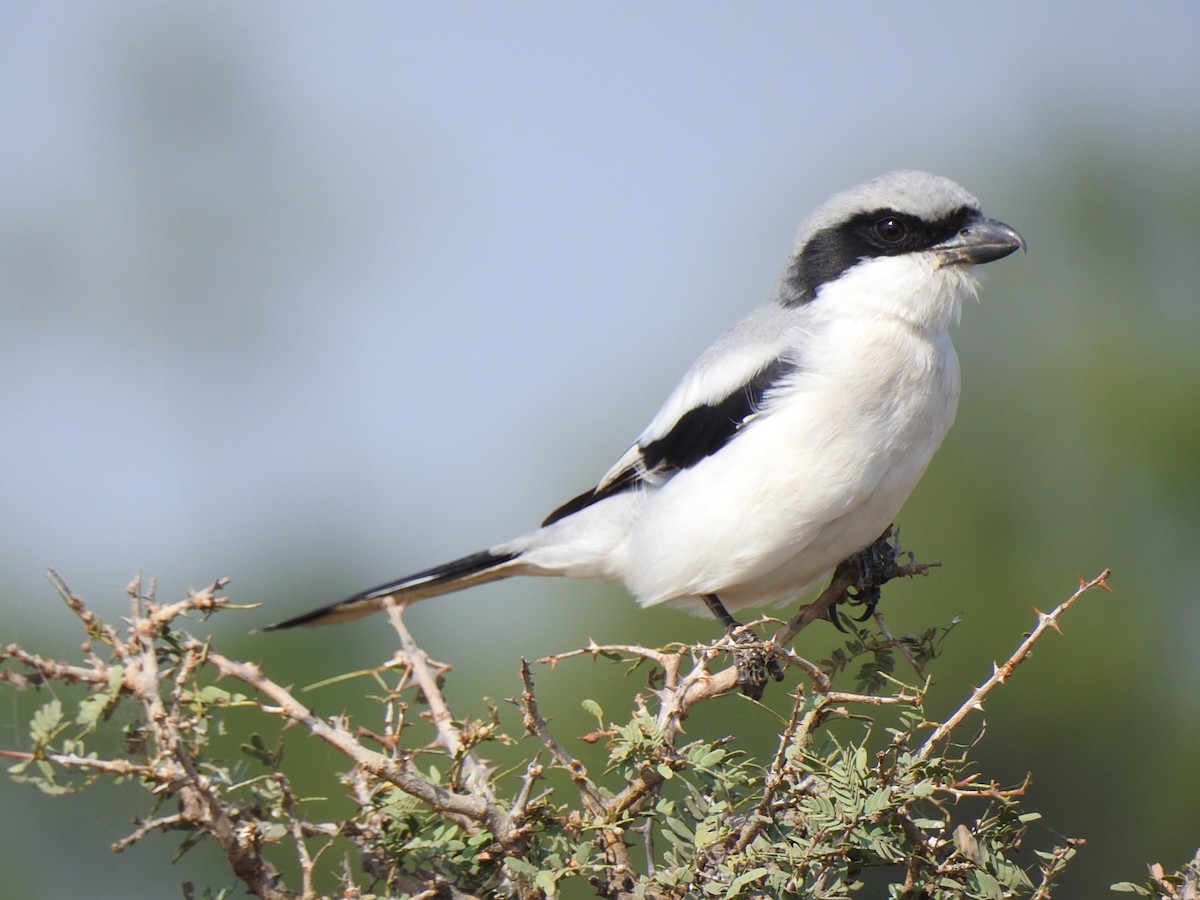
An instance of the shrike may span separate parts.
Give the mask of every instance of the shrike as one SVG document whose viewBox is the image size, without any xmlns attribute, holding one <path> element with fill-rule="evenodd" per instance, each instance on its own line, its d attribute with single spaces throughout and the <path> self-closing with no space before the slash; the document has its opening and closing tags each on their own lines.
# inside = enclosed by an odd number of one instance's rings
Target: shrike
<svg viewBox="0 0 1200 900">
<path fill-rule="evenodd" d="M 955 419 L 960 384 L 959 363 L 948 330 L 977 286 L 974 267 L 1006 257 L 1026 244 L 1013 227 L 983 216 L 977 199 L 951 180 L 918 171 L 894 171 L 832 197 L 806 219 L 780 280 L 767 299 L 701 355 L 634 443 L 593 487 L 554 510 L 536 530 L 468 556 L 407 576 L 262 630 L 347 621 L 384 608 L 385 599 L 420 600 L 515 575 L 559 576 L 622 583 L 642 606 L 664 603 L 711 609 L 731 632 L 737 625 L 727 611 L 797 598 L 831 573 L 838 564 L 870 545 L 890 526 Z"/>
</svg>

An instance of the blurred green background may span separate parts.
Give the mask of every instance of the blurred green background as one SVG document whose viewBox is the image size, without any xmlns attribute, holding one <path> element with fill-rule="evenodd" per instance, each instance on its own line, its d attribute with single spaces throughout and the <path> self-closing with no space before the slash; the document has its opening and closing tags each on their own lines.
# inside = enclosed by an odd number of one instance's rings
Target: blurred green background
<svg viewBox="0 0 1200 900">
<path fill-rule="evenodd" d="M 987 774 L 1013 783 L 1034 772 L 1029 805 L 1046 815 L 1041 847 L 1065 834 L 1088 839 L 1057 898 L 1095 898 L 1156 860 L 1174 868 L 1200 844 L 1200 609 L 1192 583 L 1200 538 L 1200 7 L 1193 3 L 822 6 L 790 3 L 419 4 L 121 3 L 8 6 L 0 39 L 0 538 L 0 636 L 53 656 L 75 653 L 79 634 L 42 576 L 52 565 L 106 617 L 128 609 L 120 588 L 140 569 L 166 600 L 228 574 L 234 598 L 264 608 L 195 625 L 230 655 L 263 660 L 279 681 L 301 684 L 387 659 L 394 643 L 377 619 L 323 631 L 250 637 L 248 629 L 521 532 L 596 478 L 635 435 L 696 353 L 768 292 L 803 214 L 834 192 L 893 167 L 922 167 L 957 179 L 1029 240 L 1030 253 L 987 268 L 980 304 L 968 304 L 956 337 L 965 376 L 959 422 L 899 521 L 906 546 L 945 565 L 928 579 L 888 587 L 884 607 L 894 631 L 918 630 L 964 616 L 935 670 L 934 711 L 949 710 L 1080 577 L 1112 567 L 1115 595 L 1090 594 L 991 703 L 980 758 Z M 639 611 L 619 588 L 524 580 L 490 586 L 413 609 L 407 620 L 430 654 L 455 664 L 449 695 L 464 715 L 519 691 L 515 661 L 598 641 L 651 643 L 711 638 L 712 624 L 669 610 Z M 0 855 L 8 896 L 177 896 L 180 881 L 219 886 L 232 880 L 215 854 L 201 848 L 170 864 L 177 838 L 157 835 L 118 857 L 107 850 L 146 809 L 137 793 L 111 789 L 57 801 L 3 780 Z M 617 717 L 630 686 L 617 668 L 576 661 L 538 678 L 562 739 L 592 727 L 577 702 L 590 695 Z M 725 698 L 690 725 L 696 735 L 738 733 L 753 751 L 774 721 L 738 698 Z M 46 698 L 0 693 L 0 748 L 26 745 L 21 710 Z M 288 752 L 310 758 L 314 791 L 333 792 L 339 760 L 293 733 Z M 318 710 L 371 712 L 355 682 L 319 693 Z M 833 629 L 813 628 L 799 646 L 817 656 L 834 646 Z"/>
</svg>

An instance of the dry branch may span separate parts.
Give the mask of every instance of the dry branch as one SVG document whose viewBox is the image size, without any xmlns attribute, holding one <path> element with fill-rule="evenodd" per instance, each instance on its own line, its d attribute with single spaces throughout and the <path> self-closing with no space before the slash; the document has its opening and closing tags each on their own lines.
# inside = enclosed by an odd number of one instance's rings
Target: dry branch
<svg viewBox="0 0 1200 900">
<path fill-rule="evenodd" d="M 120 852 L 152 832 L 169 829 L 209 836 L 219 844 L 233 872 L 253 895 L 274 898 L 295 896 L 263 851 L 267 843 L 291 840 L 300 876 L 300 897 L 316 897 L 317 863 L 339 831 L 363 850 L 362 867 L 395 890 L 418 896 L 478 897 L 424 867 L 410 872 L 385 848 L 397 821 L 379 802 L 396 789 L 420 804 L 436 819 L 478 839 L 475 863 L 493 872 L 491 884 L 528 900 L 543 897 L 551 885 L 521 872 L 538 841 L 557 828 L 578 843 L 581 862 L 603 896 L 624 897 L 637 888 L 657 897 L 646 879 L 656 878 L 656 835 L 678 842 L 687 830 L 666 828 L 659 802 L 672 779 L 692 777 L 698 759 L 722 760 L 721 744 L 687 743 L 683 726 L 691 708 L 736 688 L 736 667 L 710 671 L 713 660 L 733 648 L 727 638 L 707 646 L 658 649 L 632 644 L 587 647 L 542 659 L 552 667 L 583 656 L 614 656 L 651 661 L 662 673 L 652 688 L 634 698 L 631 724 L 601 728 L 592 739 L 638 746 L 598 777 L 553 734 L 539 704 L 531 668 L 521 662 L 519 707 L 525 732 L 538 746 L 533 758 L 518 766 L 510 800 L 500 788 L 500 776 L 478 752 L 496 722 L 472 726 L 456 718 L 444 688 L 449 666 L 429 659 L 403 621 L 403 606 L 387 610 L 400 645 L 393 660 L 370 675 L 400 674 L 385 700 L 386 721 L 381 735 L 337 717 L 321 717 L 254 664 L 230 659 L 202 641 L 175 630 L 178 620 L 229 608 L 222 580 L 173 604 L 159 604 L 137 579 L 130 587 L 132 615 L 121 633 L 100 620 L 54 575 L 54 586 L 88 633 L 81 664 L 53 661 L 14 644 L 0 652 L 0 681 L 19 688 L 53 682 L 87 688 L 94 713 L 130 700 L 141 709 L 141 758 L 84 754 L 78 741 L 58 750 L 52 742 L 72 721 L 51 716 L 32 750 L 0 750 L 20 766 L 37 765 L 137 781 L 158 797 L 174 797 L 178 810 L 146 819 L 113 847 Z M 756 779 L 737 783 L 749 791 L 723 830 L 703 838 L 693 835 L 692 878 L 722 878 L 723 891 L 738 871 L 753 886 L 772 869 L 730 862 L 764 852 L 790 817 L 812 817 L 806 800 L 827 802 L 841 762 L 811 756 L 823 721 L 853 708 L 921 706 L 924 690 L 892 686 L 883 694 L 836 689 L 828 663 L 817 664 L 783 648 L 803 629 L 859 588 L 857 570 L 846 565 L 821 595 L 779 628 L 763 647 L 803 675 L 771 760 Z M 216 776 L 202 757 L 205 717 L 221 704 L 251 706 L 283 723 L 297 725 L 348 759 L 346 783 L 359 812 L 342 825 L 310 825 L 286 777 L 278 772 L 238 785 Z M 954 855 L 955 840 L 911 811 L 930 802 L 944 815 L 964 796 L 1007 805 L 1017 801 L 1025 787 L 1003 788 L 970 775 L 936 784 L 937 797 L 896 797 L 897 807 L 879 806 L 910 846 L 903 896 L 917 896 L 929 871 L 956 880 L 973 865 Z M 1031 648 L 1085 592 L 1108 584 L 1106 570 L 1045 615 L 1009 658 L 946 720 L 933 726 L 910 763 L 952 766 L 955 760 L 935 760 L 935 751 L 1027 657 Z M 404 689 L 416 688 L 436 735 L 430 748 L 406 748 Z M 567 772 L 578 796 L 577 803 L 553 808 L 548 791 L 535 793 L 549 765 Z M 274 811 L 256 810 L 231 794 L 256 780 L 274 785 Z M 449 786 L 420 772 L 415 760 L 430 752 L 444 754 L 454 765 Z M 203 700 L 203 682 L 233 679 L 248 690 L 251 699 Z M 847 811 L 835 827 L 807 829 L 810 834 L 848 842 L 860 814 Z M 1046 863 L 1035 897 L 1049 897 L 1049 885 L 1073 851 L 1069 847 Z M 875 765 L 898 767 L 900 752 L 918 733 L 897 735 Z M 831 890 L 833 870 L 816 869 L 805 890 Z M 916 661 L 876 615 L 881 632 L 917 670 Z M 630 833 L 639 834 L 649 857 L 644 862 L 629 850 Z M 588 863 L 582 849 L 594 842 L 600 857 Z M 925 567 L 900 566 L 892 574 L 921 574 Z M 91 650 L 95 642 L 109 648 L 107 660 Z M 810 864 L 796 856 L 795 878 Z M 323 848 L 310 852 L 310 839 L 324 840 Z M 364 746 L 363 740 L 377 742 L 386 753 Z"/>
</svg>

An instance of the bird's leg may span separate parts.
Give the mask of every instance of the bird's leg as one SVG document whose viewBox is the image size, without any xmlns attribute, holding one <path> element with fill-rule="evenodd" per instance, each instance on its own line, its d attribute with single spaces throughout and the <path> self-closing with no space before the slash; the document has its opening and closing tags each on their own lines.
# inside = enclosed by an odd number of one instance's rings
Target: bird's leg
<svg viewBox="0 0 1200 900">
<path fill-rule="evenodd" d="M 768 671 L 774 680 L 782 681 L 785 673 L 783 668 L 775 657 L 764 652 L 760 645 L 758 637 L 735 620 L 715 594 L 706 594 L 704 600 L 709 609 L 721 623 L 730 639 L 737 645 L 733 653 L 738 676 L 738 683 L 742 693 L 754 700 L 761 699 L 764 692 Z"/>
<path fill-rule="evenodd" d="M 727 633 L 731 633 L 743 627 L 731 615 L 720 600 L 716 594 L 708 594 L 704 596 L 704 600 L 710 611 L 721 623 Z"/>
<path fill-rule="evenodd" d="M 893 527 L 889 527 L 874 543 L 852 555 L 838 567 L 838 574 L 848 569 L 854 573 L 854 585 L 848 589 L 842 599 L 828 607 L 828 615 L 832 623 L 841 631 L 847 632 L 837 608 L 840 603 L 846 602 L 865 607 L 862 616 L 849 616 L 853 621 L 863 622 L 873 614 L 881 597 L 881 587 L 897 574 L 899 547 L 898 541 L 892 541 L 895 535 Z"/>
</svg>

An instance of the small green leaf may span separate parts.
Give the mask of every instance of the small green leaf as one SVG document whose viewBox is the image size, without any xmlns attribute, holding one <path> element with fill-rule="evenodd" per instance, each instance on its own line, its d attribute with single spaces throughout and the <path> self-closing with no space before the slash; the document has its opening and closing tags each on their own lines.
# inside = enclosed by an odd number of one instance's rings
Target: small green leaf
<svg viewBox="0 0 1200 900">
<path fill-rule="evenodd" d="M 1151 896 L 1151 892 L 1143 886 L 1130 882 L 1121 882 L 1110 885 L 1110 891 L 1135 893 L 1141 896 Z"/>
<path fill-rule="evenodd" d="M 534 878 L 538 875 L 538 868 L 534 865 L 519 857 L 507 857 L 504 862 L 504 866 L 517 876 L 529 879 Z"/>
<path fill-rule="evenodd" d="M 678 835 L 689 841 L 694 842 L 694 834 L 686 825 L 682 820 L 674 817 L 667 817 L 665 821 L 669 828 Z"/>
<path fill-rule="evenodd" d="M 207 705 L 228 705 L 232 697 L 230 692 L 214 685 L 209 685 L 202 688 L 196 695 L 196 699 L 201 703 Z"/>
<path fill-rule="evenodd" d="M 42 792 L 52 796 L 59 796 L 73 792 L 73 788 L 58 784 L 49 779 L 43 780 L 38 780 L 34 781 L 35 784 Z"/>
<path fill-rule="evenodd" d="M 590 715 L 594 717 L 603 727 L 604 719 L 604 714 L 601 707 L 595 700 L 589 699 L 584 699 L 581 703 L 582 709 Z"/>
<path fill-rule="evenodd" d="M 278 768 L 283 756 L 283 747 L 282 740 L 274 749 L 268 748 L 260 734 L 252 733 L 249 738 L 249 743 L 240 745 L 243 753 L 270 768 Z"/>
<path fill-rule="evenodd" d="M 717 765 L 728 755 L 728 751 L 720 748 L 716 748 L 706 753 L 698 759 L 693 761 L 698 768 L 709 769 Z"/>
<path fill-rule="evenodd" d="M 861 776 L 866 776 L 869 771 L 869 757 L 867 749 L 861 746 L 854 749 L 853 762 L 855 773 Z"/>
<path fill-rule="evenodd" d="M 79 725 L 84 729 L 84 733 L 90 733 L 94 731 L 109 707 L 112 698 L 104 693 L 93 693 L 81 700 L 75 718 L 75 723 Z"/>
<path fill-rule="evenodd" d="M 914 785 L 910 790 L 910 795 L 915 798 L 922 798 L 927 797 L 933 794 L 935 789 L 934 783 L 928 780 L 924 780 Z"/>
<path fill-rule="evenodd" d="M 891 802 L 891 789 L 886 787 L 876 791 L 869 796 L 863 805 L 862 812 L 864 816 L 872 816 L 889 807 Z"/>
<path fill-rule="evenodd" d="M 986 872 L 977 870 L 973 874 L 981 896 L 990 900 L 1002 900 L 1004 893 L 998 881 Z"/>
<path fill-rule="evenodd" d="M 744 873 L 733 880 L 725 894 L 725 898 L 733 898 L 739 895 L 744 888 L 753 883 L 759 880 L 769 873 L 770 870 L 765 867 L 758 867 Z"/>
<path fill-rule="evenodd" d="M 534 879 L 534 887 L 541 890 L 548 897 L 556 896 L 557 892 L 556 885 L 557 878 L 551 871 L 539 871 Z"/>
<path fill-rule="evenodd" d="M 52 740 L 63 719 L 62 704 L 58 699 L 54 697 L 35 712 L 30 722 L 30 734 L 35 743 L 44 744 Z"/>
<path fill-rule="evenodd" d="M 953 838 L 956 847 L 961 855 L 977 865 L 981 863 L 982 859 L 978 842 L 969 829 L 965 825 L 959 824 L 954 831 Z"/>
</svg>

